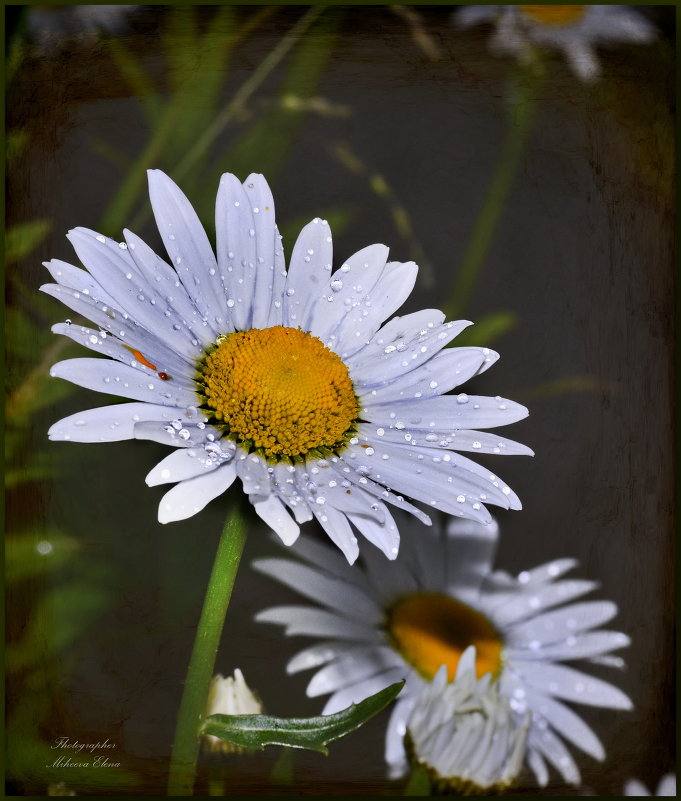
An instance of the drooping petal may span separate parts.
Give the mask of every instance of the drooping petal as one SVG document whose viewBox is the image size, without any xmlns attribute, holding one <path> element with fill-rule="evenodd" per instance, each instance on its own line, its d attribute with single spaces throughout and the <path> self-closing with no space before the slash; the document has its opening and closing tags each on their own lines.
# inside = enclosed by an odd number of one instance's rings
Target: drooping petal
<svg viewBox="0 0 681 801">
<path fill-rule="evenodd" d="M 211 472 L 182 481 L 164 495 L 159 505 L 158 519 L 160 523 L 167 523 L 188 518 L 201 511 L 208 503 L 222 494 L 231 486 L 236 476 L 236 471 L 233 463 L 228 463 Z"/>
<path fill-rule="evenodd" d="M 220 466 L 218 462 L 210 459 L 208 454 L 203 448 L 188 448 L 174 451 L 157 464 L 148 474 L 145 480 L 148 486 L 155 486 L 167 483 L 175 483 L 206 474 Z"/>
<path fill-rule="evenodd" d="M 281 539 L 284 544 L 288 546 L 292 545 L 299 536 L 300 530 L 296 522 L 292 519 L 279 499 L 273 495 L 269 495 L 265 497 L 254 496 L 253 503 L 256 512 L 270 527 Z"/>
</svg>

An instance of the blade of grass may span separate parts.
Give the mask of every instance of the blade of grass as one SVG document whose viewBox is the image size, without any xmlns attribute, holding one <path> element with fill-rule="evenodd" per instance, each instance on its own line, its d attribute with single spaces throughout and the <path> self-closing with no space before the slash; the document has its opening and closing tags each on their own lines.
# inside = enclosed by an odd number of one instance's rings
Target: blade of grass
<svg viewBox="0 0 681 801">
<path fill-rule="evenodd" d="M 322 13 L 324 7 L 312 7 L 306 12 L 258 66 L 251 76 L 245 81 L 225 108 L 215 119 L 172 172 L 174 178 L 181 181 L 207 152 L 218 137 L 268 76 L 275 69 L 317 17 Z"/>
<path fill-rule="evenodd" d="M 426 287 L 434 287 L 435 279 L 433 269 L 425 254 L 424 250 L 414 232 L 408 212 L 398 199 L 390 186 L 383 176 L 369 167 L 356 155 L 347 142 L 337 141 L 330 146 L 330 153 L 336 160 L 352 173 L 366 180 L 373 192 L 386 203 L 396 229 L 398 233 L 409 248 L 411 258 L 419 265 L 419 276 Z"/>
<path fill-rule="evenodd" d="M 305 117 L 306 109 L 304 102 L 295 107 L 282 103 L 270 108 L 227 153 L 220 163 L 221 170 L 246 175 L 256 170 L 267 175 L 269 180 L 281 166 L 286 154 L 289 150 Z M 341 15 L 336 13 L 320 20 L 314 27 L 314 35 L 304 37 L 292 58 L 279 92 L 281 98 L 294 97 L 304 101 L 314 95 L 334 48 Z"/>
</svg>

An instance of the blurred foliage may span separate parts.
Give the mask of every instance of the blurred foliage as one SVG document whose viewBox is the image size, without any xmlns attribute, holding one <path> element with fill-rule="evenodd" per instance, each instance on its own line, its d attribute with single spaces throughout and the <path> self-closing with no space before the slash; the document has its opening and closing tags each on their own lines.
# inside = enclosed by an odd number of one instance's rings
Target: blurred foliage
<svg viewBox="0 0 681 801">
<path fill-rule="evenodd" d="M 419 278 L 426 287 L 432 288 L 435 284 L 434 271 L 426 256 L 425 252 L 414 232 L 409 213 L 402 203 L 398 200 L 389 184 L 383 175 L 367 166 L 354 152 L 347 141 L 336 141 L 330 147 L 330 154 L 349 171 L 366 181 L 374 194 L 386 203 L 397 231 L 409 249 L 410 256 L 419 266 Z"/>
<path fill-rule="evenodd" d="M 34 220 L 13 226 L 7 230 L 5 240 L 5 265 L 12 264 L 26 257 L 41 244 L 49 232 L 52 224 L 47 220 Z"/>
</svg>

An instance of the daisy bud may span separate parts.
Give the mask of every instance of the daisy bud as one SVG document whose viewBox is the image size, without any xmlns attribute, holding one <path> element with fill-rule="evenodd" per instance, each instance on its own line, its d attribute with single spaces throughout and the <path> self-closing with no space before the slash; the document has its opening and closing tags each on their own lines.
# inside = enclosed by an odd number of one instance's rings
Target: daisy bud
<svg viewBox="0 0 681 801">
<path fill-rule="evenodd" d="M 216 714 L 231 715 L 253 715 L 262 714 L 263 707 L 260 701 L 247 685 L 240 669 L 236 668 L 234 672 L 234 677 L 224 677 L 220 674 L 216 674 L 213 678 L 210 685 L 206 709 L 206 717 Z M 241 748 L 229 744 L 219 738 L 212 735 L 203 735 L 203 745 L 211 751 L 227 753 L 242 752 Z"/>
<path fill-rule="evenodd" d="M 523 764 L 531 715 L 527 712 L 521 717 L 514 715 L 507 699 L 499 694 L 498 685 L 489 673 L 477 680 L 475 647 L 469 647 L 462 655 L 454 681 L 447 683 L 447 669 L 444 664 L 422 692 L 407 725 L 407 742 L 413 761 L 425 767 L 438 791 L 452 789 L 459 794 L 483 794 L 506 790 L 517 777 Z"/>
</svg>

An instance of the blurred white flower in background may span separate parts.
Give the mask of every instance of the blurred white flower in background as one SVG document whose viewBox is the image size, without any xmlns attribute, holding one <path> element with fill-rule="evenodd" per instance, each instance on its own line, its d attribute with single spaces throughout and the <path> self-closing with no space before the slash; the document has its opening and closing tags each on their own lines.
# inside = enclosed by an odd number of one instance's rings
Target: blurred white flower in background
<svg viewBox="0 0 681 801">
<path fill-rule="evenodd" d="M 95 38 L 101 31 L 114 35 L 123 32 L 127 26 L 131 14 L 145 6 L 133 5 L 82 5 L 62 6 L 36 5 L 29 8 L 27 20 L 27 24 L 30 35 L 39 44 L 47 47 L 56 46 L 62 41 L 72 37 L 84 37 Z"/>
<path fill-rule="evenodd" d="M 427 769 L 436 787 L 448 788 L 465 795 L 503 791 L 512 785 L 522 768 L 531 716 L 529 712 L 522 716 L 515 715 L 505 697 L 500 695 L 498 686 L 489 672 L 477 680 L 475 647 L 471 646 L 464 651 L 458 664 L 455 679 L 449 683 L 446 665 L 442 665 L 431 682 L 424 687 L 407 724 L 407 744 L 412 758 Z"/>
<path fill-rule="evenodd" d="M 659 797 L 676 797 L 676 778 L 674 774 L 666 774 L 660 781 L 655 793 L 650 793 L 646 787 L 638 780 L 631 779 L 625 784 L 624 791 L 624 796 L 649 796 L 653 795 Z"/>
<path fill-rule="evenodd" d="M 400 555 L 389 570 L 373 549 L 363 549 L 364 570 L 352 569 L 335 553 L 309 538 L 301 537 L 291 553 L 302 561 L 272 557 L 255 561 L 253 566 L 319 605 L 274 607 L 258 613 L 257 620 L 286 626 L 286 634 L 322 638 L 320 642 L 298 653 L 288 664 L 288 672 L 317 669 L 307 688 L 308 696 L 331 694 L 322 714 L 334 713 L 402 678 L 407 682 L 394 707 L 387 729 L 385 756 L 392 778 L 405 774 L 407 764 L 403 741 L 407 724 L 422 692 L 444 663 L 451 681 L 465 649 L 475 645 L 477 677 L 490 674 L 520 721 L 528 711 L 533 714 L 527 741 L 527 762 L 541 785 L 548 783 L 548 761 L 568 783 L 579 784 L 580 772 L 563 740 L 601 761 L 606 751 L 594 731 L 564 701 L 604 708 L 631 709 L 630 699 L 615 686 L 561 663 L 585 660 L 619 667 L 624 663 L 610 653 L 630 644 L 627 635 L 598 628 L 617 615 L 617 605 L 608 601 L 574 601 L 597 587 L 593 581 L 560 578 L 578 563 L 572 559 L 560 559 L 513 576 L 491 568 L 497 541 L 498 526 L 451 520 L 446 530 L 404 528 Z"/>
<path fill-rule="evenodd" d="M 628 6 L 614 5 L 524 5 L 512 6 L 490 5 L 474 5 L 464 7 L 456 13 L 454 19 L 459 26 L 467 27 L 484 22 L 491 22 L 495 27 L 490 46 L 497 53 L 514 55 L 524 62 L 531 62 L 536 56 L 535 48 L 559 50 L 563 52 L 576 75 L 584 81 L 593 81 L 599 77 L 600 67 L 595 51 L 595 46 L 628 43 L 646 44 L 655 38 L 655 28 L 644 16 Z"/>
</svg>

